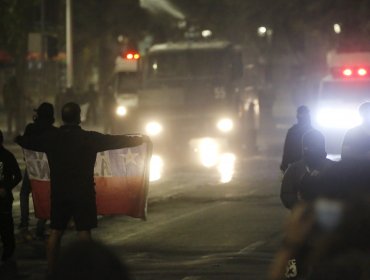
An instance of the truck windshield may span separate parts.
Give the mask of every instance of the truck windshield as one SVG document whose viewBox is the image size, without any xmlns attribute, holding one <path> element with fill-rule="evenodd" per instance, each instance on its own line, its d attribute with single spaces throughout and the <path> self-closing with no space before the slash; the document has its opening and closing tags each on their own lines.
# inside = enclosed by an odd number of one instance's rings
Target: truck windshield
<svg viewBox="0 0 370 280">
<path fill-rule="evenodd" d="M 203 79 L 219 77 L 227 73 L 229 64 L 225 63 L 226 59 L 226 53 L 222 50 L 200 50 L 196 51 L 173 51 L 164 53 L 152 54 L 149 59 L 146 77 L 150 80 L 163 79 Z"/>
<path fill-rule="evenodd" d="M 138 72 L 118 72 L 116 77 L 117 77 L 116 81 L 117 93 L 118 93 L 136 92 L 138 90 L 139 86 L 139 79 Z"/>
</svg>

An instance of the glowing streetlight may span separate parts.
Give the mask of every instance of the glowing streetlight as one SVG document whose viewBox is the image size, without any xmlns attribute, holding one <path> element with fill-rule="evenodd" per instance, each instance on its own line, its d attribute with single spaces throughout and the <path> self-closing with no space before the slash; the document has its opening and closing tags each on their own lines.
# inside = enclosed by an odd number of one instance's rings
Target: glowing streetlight
<svg viewBox="0 0 370 280">
<path fill-rule="evenodd" d="M 340 34 L 341 32 L 341 28 L 340 24 L 337 23 L 333 25 L 333 29 L 336 34 Z"/>
<path fill-rule="evenodd" d="M 210 30 L 203 30 L 201 33 L 203 38 L 208 38 L 212 36 L 212 31 Z"/>
<path fill-rule="evenodd" d="M 258 35 L 262 37 L 266 35 L 267 29 L 265 26 L 260 26 L 259 28 L 258 26 L 257 33 Z"/>
</svg>

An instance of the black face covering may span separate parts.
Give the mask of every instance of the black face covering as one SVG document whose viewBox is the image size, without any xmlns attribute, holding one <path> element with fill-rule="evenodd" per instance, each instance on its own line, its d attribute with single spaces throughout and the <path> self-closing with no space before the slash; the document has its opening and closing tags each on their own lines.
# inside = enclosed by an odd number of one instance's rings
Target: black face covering
<svg viewBox="0 0 370 280">
<path fill-rule="evenodd" d="M 320 150 L 312 150 L 304 149 L 303 152 L 303 158 L 307 165 L 311 168 L 317 168 L 320 164 L 323 159 L 326 158 L 326 154 L 324 151 Z"/>
</svg>

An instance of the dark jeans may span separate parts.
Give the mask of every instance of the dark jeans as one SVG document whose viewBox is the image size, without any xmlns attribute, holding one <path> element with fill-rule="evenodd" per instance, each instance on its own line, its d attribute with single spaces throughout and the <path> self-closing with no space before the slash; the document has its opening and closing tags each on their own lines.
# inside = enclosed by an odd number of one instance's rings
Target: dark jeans
<svg viewBox="0 0 370 280">
<path fill-rule="evenodd" d="M 13 221 L 12 212 L 10 208 L 10 211 L 4 212 L 0 212 L 0 235 L 3 246 L 2 261 L 5 261 L 12 257 L 13 254 L 15 249 L 14 225 Z"/>
<path fill-rule="evenodd" d="M 24 175 L 21 187 L 20 194 L 20 199 L 21 221 L 21 227 L 28 228 L 29 222 L 29 196 L 31 192 L 31 186 L 29 176 L 26 168 Z M 38 235 L 43 235 L 45 230 L 45 228 L 46 220 L 38 220 L 37 224 L 36 233 Z"/>
</svg>

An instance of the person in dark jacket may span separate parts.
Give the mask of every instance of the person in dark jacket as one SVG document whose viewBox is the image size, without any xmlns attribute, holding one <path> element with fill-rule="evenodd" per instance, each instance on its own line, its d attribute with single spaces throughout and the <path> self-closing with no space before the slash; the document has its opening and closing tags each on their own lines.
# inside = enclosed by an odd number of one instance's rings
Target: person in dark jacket
<svg viewBox="0 0 370 280">
<path fill-rule="evenodd" d="M 291 209 L 301 200 L 307 201 L 312 200 L 317 196 L 318 189 L 314 186 L 312 188 L 308 187 L 312 184 L 305 184 L 304 181 L 315 181 L 309 179 L 316 178 L 329 168 L 335 163 L 326 157 L 327 155 L 325 151 L 325 139 L 321 132 L 317 130 L 311 130 L 303 135 L 302 140 L 303 158 L 300 160 L 290 165 L 284 174 L 281 186 L 280 198 L 283 204 L 286 208 Z"/>
<path fill-rule="evenodd" d="M 351 129 L 347 131 L 345 135 L 343 140 L 341 158 L 344 160 L 355 160 L 366 161 L 370 162 L 370 102 L 366 102 L 361 104 L 359 108 L 359 113 L 362 119 L 362 124 Z"/>
<path fill-rule="evenodd" d="M 18 185 L 22 178 L 21 172 L 17 162 L 13 154 L 9 151 L 3 146 L 3 134 L 0 130 L 0 234 L 3 245 L 3 249 L 1 261 L 5 262 L 11 259 L 13 255 L 15 248 L 14 225 L 12 214 L 12 210 L 13 198 L 12 189 Z"/>
<path fill-rule="evenodd" d="M 55 260 L 58 253 L 63 232 L 65 230 L 70 219 L 73 218 L 78 232 L 78 236 L 80 240 L 91 240 L 91 229 L 97 227 L 97 214 L 94 183 L 94 166 L 97 153 L 106 150 L 137 146 L 145 142 L 150 142 L 149 138 L 145 136 L 107 135 L 92 131 L 85 131 L 79 125 L 81 121 L 81 110 L 78 104 L 70 102 L 62 106 L 62 119 L 64 123 L 58 130 L 47 132 L 39 136 L 18 136 L 15 141 L 23 147 L 32 150 L 46 153 L 50 169 L 51 199 L 50 234 L 47 247 L 48 269 L 50 274 L 53 271 Z"/>
<path fill-rule="evenodd" d="M 55 120 L 54 117 L 54 109 L 53 105 L 47 102 L 43 102 L 38 108 L 34 110 L 36 114 L 34 115 L 33 122 L 28 124 L 25 129 L 24 136 L 40 135 L 47 131 L 55 130 L 57 129 L 53 124 Z M 29 220 L 29 196 L 31 191 L 31 187 L 27 169 L 26 169 L 24 173 L 20 194 L 21 224 L 20 222 L 19 228 L 24 232 L 28 232 Z M 40 239 L 44 238 L 45 230 L 45 226 L 46 220 L 38 220 L 36 230 L 36 237 L 40 238 Z"/>
<path fill-rule="evenodd" d="M 308 107 L 304 106 L 297 107 L 297 123 L 292 126 L 288 131 L 285 140 L 283 151 L 282 161 L 280 167 L 281 171 L 285 172 L 289 165 L 290 164 L 301 159 L 302 157 L 302 136 L 310 130 L 312 130 L 310 114 Z"/>
</svg>

